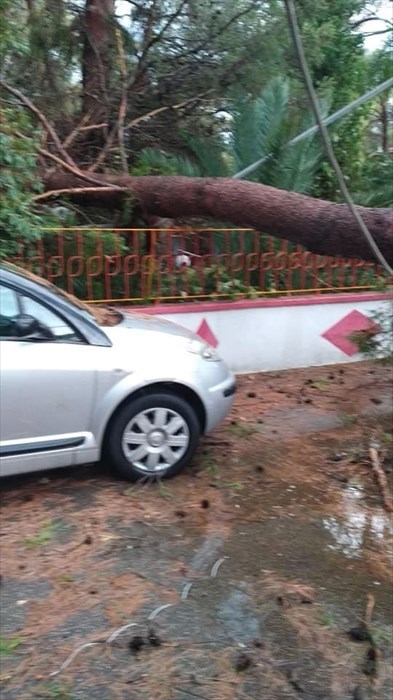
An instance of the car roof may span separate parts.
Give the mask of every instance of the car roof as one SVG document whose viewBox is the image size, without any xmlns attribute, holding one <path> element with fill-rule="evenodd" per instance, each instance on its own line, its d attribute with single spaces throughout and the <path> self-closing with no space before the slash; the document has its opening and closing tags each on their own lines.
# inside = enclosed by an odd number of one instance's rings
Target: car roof
<svg viewBox="0 0 393 700">
<path fill-rule="evenodd" d="M 79 305 L 77 299 L 72 299 L 62 290 L 55 287 L 43 279 L 32 273 L 7 262 L 0 262 L 0 280 L 18 292 L 24 292 L 54 309 L 64 317 L 72 324 L 77 326 L 90 344 L 110 346 L 111 342 L 104 332 L 97 323 L 93 315 L 89 318 L 88 313 L 82 304 Z"/>
</svg>

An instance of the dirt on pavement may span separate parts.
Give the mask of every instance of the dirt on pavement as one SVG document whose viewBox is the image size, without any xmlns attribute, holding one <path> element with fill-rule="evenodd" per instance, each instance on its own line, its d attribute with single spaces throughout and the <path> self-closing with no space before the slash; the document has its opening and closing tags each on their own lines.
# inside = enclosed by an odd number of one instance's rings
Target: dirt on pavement
<svg viewBox="0 0 393 700">
<path fill-rule="evenodd" d="M 45 699 L 68 700 L 294 700 L 388 700 L 393 692 L 391 658 L 393 629 L 391 583 L 392 522 L 370 462 L 370 443 L 375 446 L 390 489 L 392 484 L 392 367 L 364 362 L 354 364 L 241 376 L 233 410 L 220 429 L 204 439 L 192 467 L 174 480 L 130 485 L 95 466 L 2 480 L 1 539 L 1 696 L 3 700 Z M 89 645 L 70 657 L 83 644 Z"/>
</svg>

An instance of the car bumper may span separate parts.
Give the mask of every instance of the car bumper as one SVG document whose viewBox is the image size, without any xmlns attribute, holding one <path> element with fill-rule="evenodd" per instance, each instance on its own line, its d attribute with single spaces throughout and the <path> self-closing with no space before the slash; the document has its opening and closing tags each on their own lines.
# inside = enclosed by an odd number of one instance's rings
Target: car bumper
<svg viewBox="0 0 393 700">
<path fill-rule="evenodd" d="M 226 379 L 213 387 L 209 388 L 205 401 L 207 411 L 206 420 L 205 433 L 211 432 L 226 416 L 231 408 L 236 390 L 236 383 L 235 378 L 230 374 Z"/>
</svg>

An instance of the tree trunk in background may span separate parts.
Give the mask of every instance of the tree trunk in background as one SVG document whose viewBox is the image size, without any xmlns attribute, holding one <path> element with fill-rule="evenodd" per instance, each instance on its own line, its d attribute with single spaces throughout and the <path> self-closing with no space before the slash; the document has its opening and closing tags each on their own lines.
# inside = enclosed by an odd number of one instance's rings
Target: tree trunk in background
<svg viewBox="0 0 393 700">
<path fill-rule="evenodd" d="M 90 114 L 90 124 L 98 124 L 107 121 L 110 96 L 110 84 L 111 64 L 115 59 L 111 52 L 114 30 L 114 16 L 115 0 L 86 0 L 83 23 L 84 35 L 84 43 L 82 63 L 83 77 L 83 95 L 82 110 L 84 114 Z"/>
<path fill-rule="evenodd" d="M 70 193 L 66 195 L 84 205 L 98 205 L 109 209 L 121 207 L 126 198 L 131 199 L 144 215 L 152 215 L 171 218 L 197 217 L 255 229 L 304 246 L 307 250 L 324 255 L 367 260 L 374 260 L 373 254 L 346 205 L 333 203 L 251 182 L 222 178 L 193 178 L 174 176 L 157 176 L 131 177 L 127 175 L 95 174 L 95 178 L 104 184 L 124 187 L 107 191 Z M 384 256 L 393 264 L 393 220 L 391 210 L 357 207 Z M 46 191 L 73 188 L 85 188 L 89 186 L 86 182 L 68 173 L 58 172 L 44 177 Z"/>
</svg>

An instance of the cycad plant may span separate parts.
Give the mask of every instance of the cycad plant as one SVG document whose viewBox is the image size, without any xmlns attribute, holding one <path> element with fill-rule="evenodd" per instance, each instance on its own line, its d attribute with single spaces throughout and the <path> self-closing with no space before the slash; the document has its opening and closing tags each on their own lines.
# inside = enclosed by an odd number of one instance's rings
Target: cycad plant
<svg viewBox="0 0 393 700">
<path fill-rule="evenodd" d="M 299 112 L 293 107 L 290 94 L 290 82 L 284 78 L 274 78 L 266 87 L 259 98 L 252 101 L 242 101 L 235 105 L 232 139 L 232 147 L 236 171 L 240 171 L 257 159 L 266 159 L 248 178 L 258 182 L 279 188 L 307 194 L 312 188 L 321 157 L 321 145 L 317 139 L 310 138 L 291 146 L 287 144 L 292 138 L 308 128 L 313 123 L 308 113 L 299 117 Z"/>
</svg>

